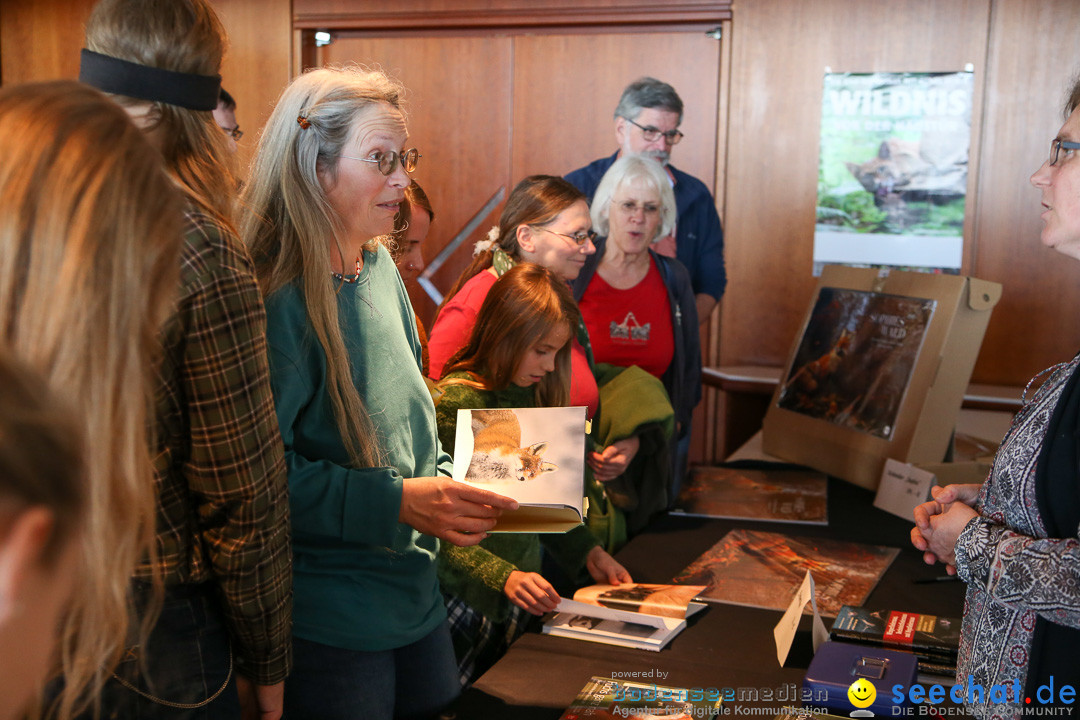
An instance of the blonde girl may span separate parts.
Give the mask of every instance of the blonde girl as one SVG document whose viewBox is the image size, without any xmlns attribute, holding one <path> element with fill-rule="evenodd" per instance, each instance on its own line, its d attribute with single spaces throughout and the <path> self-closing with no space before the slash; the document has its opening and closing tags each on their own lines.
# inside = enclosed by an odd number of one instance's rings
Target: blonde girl
<svg viewBox="0 0 1080 720">
<path fill-rule="evenodd" d="M 521 263 L 507 270 L 491 288 L 482 305 L 468 342 L 449 362 L 438 388 L 441 392 L 436 408 L 442 446 L 453 448 L 458 409 L 510 408 L 566 406 L 570 382 L 570 340 L 580 318 L 568 285 L 551 270 L 533 263 Z M 551 553 L 570 577 L 577 577 L 584 566 L 595 582 L 615 584 L 632 581 L 628 572 L 603 549 L 584 525 L 562 535 L 502 534 L 490 536 L 473 548 L 446 547 L 440 552 L 439 577 L 450 619 L 461 684 L 465 687 L 489 668 L 524 630 L 530 616 L 553 610 L 560 596 L 540 573 L 542 550 Z"/>
<path fill-rule="evenodd" d="M 160 353 L 156 337 L 176 295 L 182 215 L 180 198 L 150 145 L 123 112 L 98 92 L 72 81 L 9 87 L 0 92 L 0 242 L 0 337 L 11 353 L 43 375 L 51 391 L 71 404 L 71 421 L 85 441 L 86 522 L 75 566 L 73 602 L 61 629 L 61 657 L 66 685 L 57 702 L 60 718 L 86 706 L 120 658 L 129 625 L 127 611 L 129 581 L 137 562 L 153 551 L 154 491 L 147 433 L 151 385 Z M 15 648 L 4 648 L 0 655 L 21 659 Z"/>
</svg>

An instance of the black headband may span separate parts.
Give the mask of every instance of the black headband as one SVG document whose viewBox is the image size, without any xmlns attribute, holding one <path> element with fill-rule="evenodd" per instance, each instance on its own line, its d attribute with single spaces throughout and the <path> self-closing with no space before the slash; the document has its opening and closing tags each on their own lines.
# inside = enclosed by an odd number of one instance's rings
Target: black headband
<svg viewBox="0 0 1080 720">
<path fill-rule="evenodd" d="M 221 76 L 208 76 L 177 72 L 143 65 L 87 50 L 82 48 L 79 80 L 105 92 L 145 100 L 162 102 L 193 110 L 208 111 L 214 110 L 218 103 L 221 81 Z"/>
</svg>

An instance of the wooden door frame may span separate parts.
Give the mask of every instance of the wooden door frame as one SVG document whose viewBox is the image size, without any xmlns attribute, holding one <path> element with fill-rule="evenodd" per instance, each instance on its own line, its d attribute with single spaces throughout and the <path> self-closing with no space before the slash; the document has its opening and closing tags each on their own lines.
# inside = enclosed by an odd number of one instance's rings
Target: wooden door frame
<svg viewBox="0 0 1080 720">
<path fill-rule="evenodd" d="M 663 29 L 665 25 L 683 25 L 697 23 L 718 23 L 732 18 L 732 0 L 684 0 L 680 2 L 658 2 L 654 0 L 614 0 L 572 4 L 547 0 L 459 0 L 450 8 L 437 0 L 400 0 L 388 8 L 379 3 L 351 4 L 342 0 L 293 0 L 294 28 L 302 30 L 329 29 L 379 31 L 423 30 L 430 31 L 442 29 L 549 28 L 589 27 L 596 30 L 615 25 L 648 25 L 652 30 Z"/>
<path fill-rule="evenodd" d="M 296 73 L 315 65 L 315 31 L 325 31 L 353 37 L 422 36 L 488 34 L 494 31 L 546 33 L 610 33 L 684 31 L 716 32 L 722 37 L 716 131 L 715 181 L 711 188 L 718 210 L 723 218 L 728 131 L 727 116 L 730 104 L 732 0 L 685 0 L 671 3 L 652 0 L 600 0 L 572 5 L 556 0 L 457 0 L 451 9 L 438 0 L 400 0 L 389 7 L 374 3 L 356 4 L 341 0 L 293 0 L 294 57 Z M 723 421 L 718 421 L 724 399 L 716 389 L 706 387 L 695 417 L 694 457 L 711 463 L 722 459 L 716 455 L 723 445 L 717 442 Z M 703 360 L 708 367 L 718 364 L 720 353 L 719 308 L 703 327 Z"/>
</svg>

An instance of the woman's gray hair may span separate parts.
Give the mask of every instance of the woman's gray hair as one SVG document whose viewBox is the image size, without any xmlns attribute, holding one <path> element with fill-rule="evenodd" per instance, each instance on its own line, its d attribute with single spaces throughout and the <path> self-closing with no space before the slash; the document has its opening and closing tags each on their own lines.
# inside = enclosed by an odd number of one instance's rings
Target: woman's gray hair
<svg viewBox="0 0 1080 720">
<path fill-rule="evenodd" d="M 661 165 L 651 158 L 632 154 L 627 154 L 617 159 L 602 178 L 595 193 L 590 211 L 593 227 L 599 235 L 607 237 L 611 226 L 609 222 L 611 201 L 619 188 L 639 178 L 657 192 L 661 203 L 661 223 L 655 238 L 665 237 L 674 230 L 676 218 L 676 204 L 670 179 Z"/>
<path fill-rule="evenodd" d="M 1080 106 L 1080 74 L 1078 74 L 1074 80 L 1069 92 L 1067 101 L 1065 106 L 1064 115 L 1066 119 L 1070 116 L 1075 109 Z"/>
<path fill-rule="evenodd" d="M 634 121 L 643 109 L 652 108 L 657 108 L 678 114 L 680 125 L 683 118 L 684 103 L 671 85 L 651 77 L 642 77 L 632 83 L 625 88 L 614 113 L 616 119 L 620 117 Z"/>
</svg>

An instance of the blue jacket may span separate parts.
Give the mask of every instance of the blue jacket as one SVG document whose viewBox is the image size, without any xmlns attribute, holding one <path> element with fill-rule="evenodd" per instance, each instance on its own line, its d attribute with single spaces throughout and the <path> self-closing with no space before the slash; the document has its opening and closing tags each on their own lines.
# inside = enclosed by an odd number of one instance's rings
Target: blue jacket
<svg viewBox="0 0 1080 720">
<path fill-rule="evenodd" d="M 678 429 L 676 435 L 680 437 L 687 432 L 693 411 L 702 396 L 701 372 L 702 367 L 698 319 L 695 300 L 686 268 L 678 261 L 649 251 L 652 258 L 656 261 L 667 292 L 671 310 L 674 341 L 674 353 L 671 363 L 661 379 L 674 410 Z M 603 257 L 606 238 L 599 238 L 596 244 L 597 252 L 587 258 L 582 270 L 572 284 L 575 300 L 580 302 Z"/>
<path fill-rule="evenodd" d="M 723 232 L 713 197 L 705 184 L 696 178 L 668 165 L 675 179 L 674 190 L 677 212 L 676 250 L 678 259 L 689 272 L 694 294 L 709 294 L 718 300 L 722 297 L 726 284 L 726 275 L 723 256 Z M 582 191 L 591 201 L 602 178 L 618 157 L 617 153 L 609 157 L 597 160 L 566 175 L 565 179 Z"/>
</svg>

